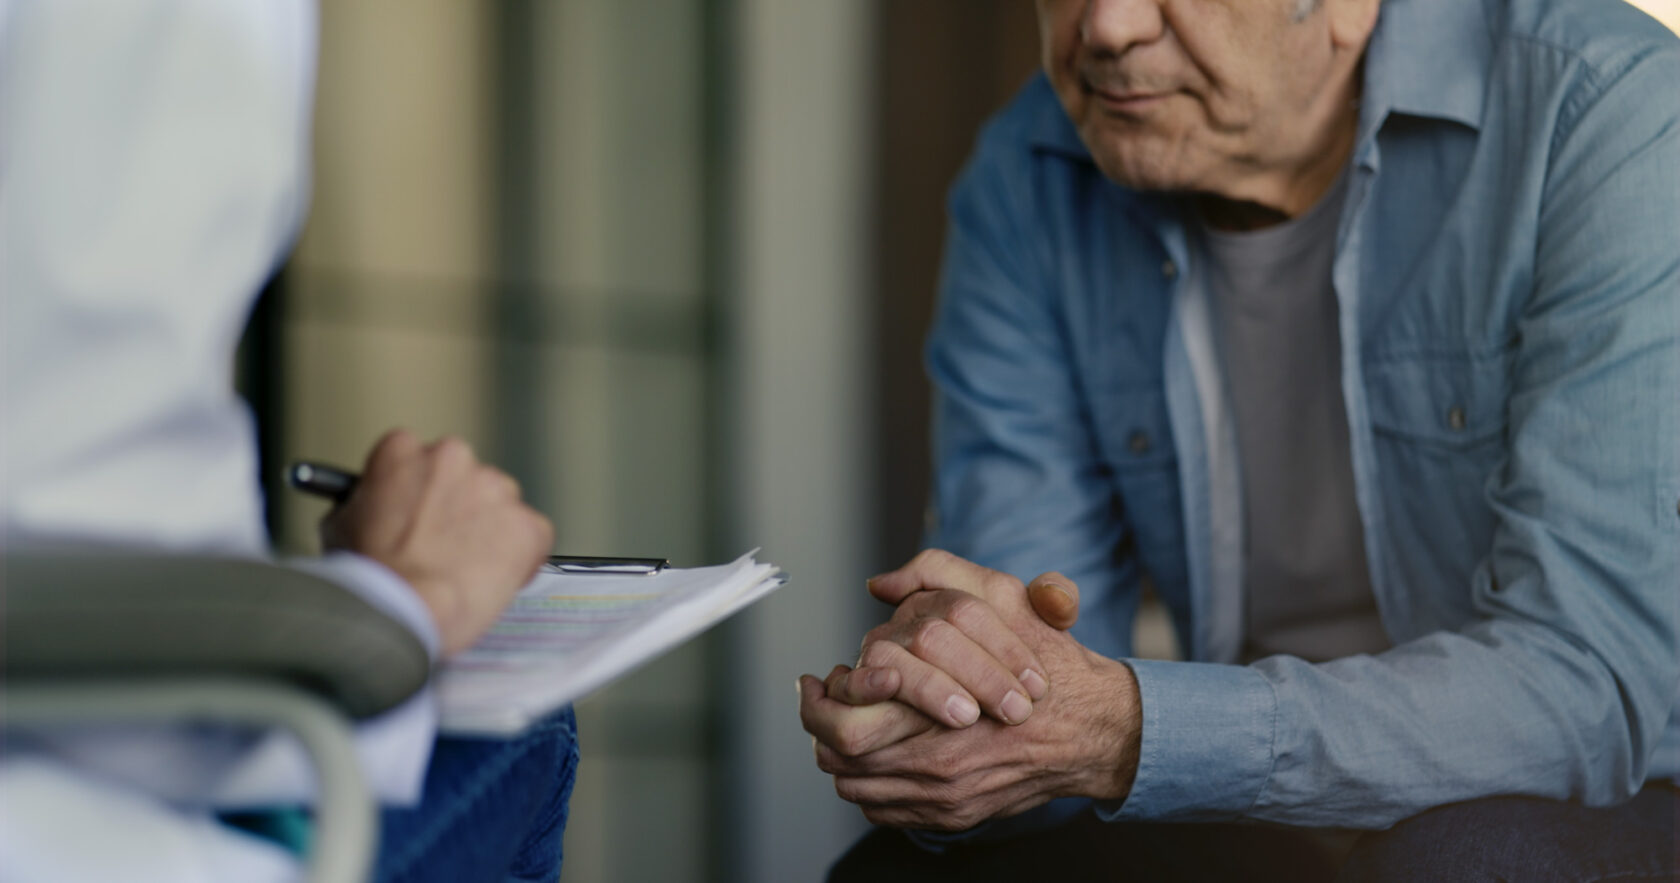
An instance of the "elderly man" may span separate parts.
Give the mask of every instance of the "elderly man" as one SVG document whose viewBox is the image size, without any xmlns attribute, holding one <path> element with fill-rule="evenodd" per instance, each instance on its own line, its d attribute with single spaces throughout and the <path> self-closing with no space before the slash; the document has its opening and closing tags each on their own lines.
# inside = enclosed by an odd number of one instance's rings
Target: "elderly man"
<svg viewBox="0 0 1680 883">
<path fill-rule="evenodd" d="M 953 193 L 941 303 L 927 352 L 937 396 L 937 547 L 869 587 L 898 611 L 866 638 L 859 668 L 801 680 L 801 714 L 838 792 L 881 826 L 837 865 L 835 877 L 1243 878 L 1552 879 L 1673 876 L 1680 571 L 1680 42 L 1630 6 L 1598 0 L 1038 0 L 1045 72 L 990 124 Z M 1128 659 L 1142 577 L 1166 603 L 1191 663 Z"/>
</svg>

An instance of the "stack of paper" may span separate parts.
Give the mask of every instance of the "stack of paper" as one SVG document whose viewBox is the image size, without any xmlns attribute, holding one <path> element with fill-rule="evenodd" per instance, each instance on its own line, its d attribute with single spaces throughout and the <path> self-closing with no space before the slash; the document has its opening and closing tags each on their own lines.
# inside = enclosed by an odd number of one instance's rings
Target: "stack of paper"
<svg viewBox="0 0 1680 883">
<path fill-rule="evenodd" d="M 541 574 L 519 594 L 500 620 L 479 643 L 441 668 L 437 682 L 444 731 L 459 734 L 512 735 L 549 713 L 645 663 L 782 586 L 787 580 L 774 565 L 755 561 L 756 550 L 727 565 L 693 569 L 668 569 L 654 576 Z"/>
</svg>

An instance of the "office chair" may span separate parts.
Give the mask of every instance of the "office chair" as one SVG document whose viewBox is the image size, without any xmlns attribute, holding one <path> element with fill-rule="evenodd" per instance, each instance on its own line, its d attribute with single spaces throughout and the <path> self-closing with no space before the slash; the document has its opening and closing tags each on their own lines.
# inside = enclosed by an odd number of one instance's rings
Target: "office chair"
<svg viewBox="0 0 1680 883">
<path fill-rule="evenodd" d="M 0 562 L 0 637 L 6 730 L 98 723 L 208 722 L 290 730 L 308 751 L 318 778 L 314 842 L 305 861 L 306 878 L 314 883 L 362 883 L 370 871 L 378 834 L 377 807 L 358 767 L 351 723 L 396 707 L 422 687 L 429 676 L 429 659 L 422 643 L 409 630 L 342 587 L 309 574 L 259 561 L 86 549 L 10 552 Z"/>
</svg>

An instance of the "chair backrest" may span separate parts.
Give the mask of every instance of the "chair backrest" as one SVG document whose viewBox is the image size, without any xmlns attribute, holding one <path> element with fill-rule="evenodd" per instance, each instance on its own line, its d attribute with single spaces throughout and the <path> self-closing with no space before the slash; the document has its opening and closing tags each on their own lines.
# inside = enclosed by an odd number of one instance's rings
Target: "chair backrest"
<svg viewBox="0 0 1680 883">
<path fill-rule="evenodd" d="M 405 627 L 339 585 L 301 571 L 261 561 L 94 550 L 55 549 L 51 551 L 10 551 L 0 562 L 0 640 L 4 677 L 43 680 L 128 676 L 252 675 L 282 678 L 322 696 L 354 720 L 393 708 L 422 688 L 430 673 L 429 658 L 421 641 Z"/>
</svg>

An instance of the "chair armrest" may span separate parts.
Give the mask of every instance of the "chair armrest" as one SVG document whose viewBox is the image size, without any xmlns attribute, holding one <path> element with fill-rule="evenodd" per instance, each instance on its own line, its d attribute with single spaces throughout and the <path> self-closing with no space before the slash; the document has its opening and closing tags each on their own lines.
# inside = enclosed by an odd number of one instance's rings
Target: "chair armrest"
<svg viewBox="0 0 1680 883">
<path fill-rule="evenodd" d="M 0 642 L 3 646 L 1 675 L 7 682 L 91 679 L 248 675 L 283 679 L 324 697 L 352 719 L 366 718 L 396 706 L 419 690 L 430 676 L 430 661 L 422 641 L 401 624 L 342 587 L 310 574 L 261 561 L 107 551 L 10 552 L 0 563 Z"/>
</svg>

